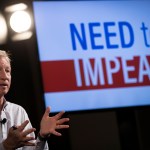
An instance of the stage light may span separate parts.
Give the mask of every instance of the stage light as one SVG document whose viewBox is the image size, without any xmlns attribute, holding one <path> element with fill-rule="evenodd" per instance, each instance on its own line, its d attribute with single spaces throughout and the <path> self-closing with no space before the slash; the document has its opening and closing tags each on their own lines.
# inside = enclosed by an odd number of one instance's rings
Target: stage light
<svg viewBox="0 0 150 150">
<path fill-rule="evenodd" d="M 4 44 L 6 42 L 7 38 L 7 34 L 8 32 L 6 23 L 5 19 L 1 13 L 0 15 L 0 44 Z"/>
<path fill-rule="evenodd" d="M 30 31 L 22 33 L 18 34 L 20 33 L 14 35 L 13 37 L 12 35 L 12 41 L 18 41 L 28 39 L 30 39 L 33 33 Z"/>
<path fill-rule="evenodd" d="M 10 37 L 12 41 L 19 41 L 29 39 L 31 38 L 33 34 L 32 29 L 33 25 L 32 24 L 32 18 L 30 13 L 31 13 L 29 8 L 27 4 L 23 3 L 17 3 L 19 4 L 14 4 L 6 7 L 5 9 L 5 13 L 6 13 L 8 17 L 7 17 L 10 29 Z"/>
<path fill-rule="evenodd" d="M 27 5 L 23 3 L 18 3 L 20 4 L 16 4 L 9 6 L 8 5 L 5 9 L 6 12 L 13 12 L 21 10 L 23 10 L 27 9 L 28 6 Z"/>
<path fill-rule="evenodd" d="M 10 25 L 13 30 L 18 33 L 24 32 L 29 30 L 31 26 L 31 19 L 29 14 L 25 11 L 17 11 L 13 13 L 10 18 Z"/>
</svg>

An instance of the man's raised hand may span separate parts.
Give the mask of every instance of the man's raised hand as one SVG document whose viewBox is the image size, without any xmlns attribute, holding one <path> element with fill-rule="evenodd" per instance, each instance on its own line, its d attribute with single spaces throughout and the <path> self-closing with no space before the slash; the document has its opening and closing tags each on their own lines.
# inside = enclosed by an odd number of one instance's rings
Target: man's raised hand
<svg viewBox="0 0 150 150">
<path fill-rule="evenodd" d="M 63 124 L 69 121 L 69 118 L 62 118 L 62 117 L 65 112 L 63 111 L 60 112 L 54 116 L 51 117 L 49 116 L 50 112 L 50 107 L 47 107 L 45 112 L 43 116 L 41 121 L 40 132 L 39 132 L 41 137 L 46 138 L 51 134 L 58 136 L 61 136 L 61 133 L 57 131 L 59 130 L 57 129 L 62 129 L 69 128 L 69 125 Z"/>
</svg>

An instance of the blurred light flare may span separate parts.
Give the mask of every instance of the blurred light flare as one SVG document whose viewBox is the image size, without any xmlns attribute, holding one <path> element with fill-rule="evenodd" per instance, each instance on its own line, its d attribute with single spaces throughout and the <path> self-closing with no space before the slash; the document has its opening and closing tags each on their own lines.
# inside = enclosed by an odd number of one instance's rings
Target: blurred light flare
<svg viewBox="0 0 150 150">
<path fill-rule="evenodd" d="M 5 19 L 1 13 L 0 16 L 0 44 L 4 44 L 6 42 L 7 38 L 8 31 L 7 26 Z"/>
<path fill-rule="evenodd" d="M 21 3 L 12 5 L 6 7 L 5 10 L 7 12 L 13 12 L 21 10 L 23 10 L 27 9 L 28 6 L 27 5 L 23 3 Z"/>
<path fill-rule="evenodd" d="M 28 13 L 25 11 L 16 11 L 11 15 L 10 20 L 10 25 L 13 30 L 18 33 L 24 32 L 30 29 L 32 23 L 31 22 L 31 18 L 29 14 L 30 13 Z"/>
</svg>

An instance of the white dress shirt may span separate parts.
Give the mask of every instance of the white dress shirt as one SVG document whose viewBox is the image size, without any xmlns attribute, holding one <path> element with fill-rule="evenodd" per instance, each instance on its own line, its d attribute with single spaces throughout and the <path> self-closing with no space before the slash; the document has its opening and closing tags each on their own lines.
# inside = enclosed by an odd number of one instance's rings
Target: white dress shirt
<svg viewBox="0 0 150 150">
<path fill-rule="evenodd" d="M 29 120 L 29 118 L 26 112 L 23 107 L 20 106 L 16 104 L 5 101 L 3 108 L 0 115 L 0 120 L 4 120 L 2 119 L 6 118 L 6 122 L 4 123 L 0 123 L 0 150 L 5 150 L 2 143 L 7 137 L 9 130 L 12 126 L 17 125 L 17 126 L 22 124 L 25 120 Z M 38 138 L 34 141 L 36 142 L 36 146 L 26 146 L 16 149 L 19 150 L 49 150 L 48 145 L 46 141 L 40 141 L 40 139 Z M 28 129 L 32 128 L 32 126 L 30 122 L 29 122 L 25 128 L 25 130 Z M 35 135 L 36 134 L 32 133 L 28 135 L 31 136 L 35 137 Z"/>
</svg>

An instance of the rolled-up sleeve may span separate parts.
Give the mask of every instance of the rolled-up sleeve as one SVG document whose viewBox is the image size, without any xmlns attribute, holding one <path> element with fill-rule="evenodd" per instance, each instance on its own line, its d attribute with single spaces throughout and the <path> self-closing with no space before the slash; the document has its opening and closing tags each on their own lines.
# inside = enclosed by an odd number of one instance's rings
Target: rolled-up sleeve
<svg viewBox="0 0 150 150">
<path fill-rule="evenodd" d="M 32 145 L 31 147 L 29 146 L 22 147 L 24 148 L 21 150 L 49 150 L 47 141 L 40 141 L 37 137 L 36 141 L 36 145 L 33 147 Z M 0 148 L 0 150 L 1 150 L 1 149 Z M 2 150 L 3 150 L 3 149 L 2 148 Z"/>
</svg>

